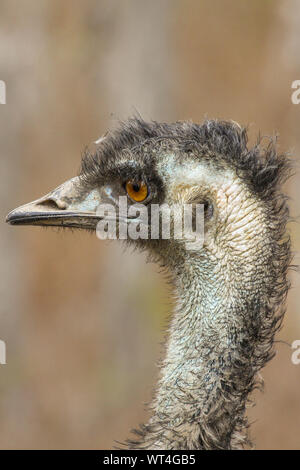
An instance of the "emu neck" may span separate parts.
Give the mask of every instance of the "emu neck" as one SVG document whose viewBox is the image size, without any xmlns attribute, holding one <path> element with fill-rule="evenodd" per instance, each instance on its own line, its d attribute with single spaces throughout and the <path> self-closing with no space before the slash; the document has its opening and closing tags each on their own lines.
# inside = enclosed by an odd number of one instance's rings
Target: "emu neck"
<svg viewBox="0 0 300 470">
<path fill-rule="evenodd" d="M 153 415 L 147 424 L 138 431 L 139 440 L 130 443 L 133 448 L 164 449 L 233 449 L 242 448 L 249 444 L 247 433 L 246 405 L 249 394 L 257 384 L 257 373 L 273 356 L 274 336 L 283 319 L 284 310 L 280 307 L 288 289 L 286 276 L 290 258 L 289 240 L 283 241 L 287 214 L 283 206 L 274 204 L 272 208 L 231 184 L 216 195 L 217 204 L 221 207 L 212 232 L 208 226 L 203 248 L 197 253 L 170 251 L 163 261 L 174 275 L 177 303 L 170 326 L 165 358 L 161 368 L 161 374 L 152 408 Z"/>
<path fill-rule="evenodd" d="M 275 316 L 276 305 L 281 300 L 286 284 L 285 277 L 285 267 L 288 257 L 288 248 L 276 243 L 280 234 L 279 221 L 268 222 L 263 208 L 249 200 L 244 208 L 241 204 L 235 216 L 233 207 L 224 216 L 227 220 L 227 226 L 222 219 L 219 223 L 223 226 L 222 243 L 207 242 L 200 253 L 194 254 L 184 253 L 181 264 L 176 258 L 176 265 L 170 267 L 174 274 L 178 301 L 171 322 L 166 354 L 162 367 L 155 400 L 152 405 L 153 416 L 142 432 L 141 448 L 164 449 L 231 449 L 244 447 L 248 442 L 245 430 L 247 426 L 245 411 L 248 396 L 255 386 L 257 372 L 272 356 L 273 339 L 280 316 Z M 280 286 L 281 290 L 276 299 L 275 293 Z M 279 258 L 281 262 L 274 261 L 274 256 Z"/>
<path fill-rule="evenodd" d="M 177 448 L 204 449 L 234 447 L 233 441 L 238 439 L 237 432 L 244 427 L 244 414 L 246 401 L 256 370 L 252 360 L 256 339 L 251 323 L 254 304 L 262 304 L 262 299 L 256 299 L 256 295 L 240 282 L 238 288 L 231 287 L 231 292 L 227 288 L 224 274 L 220 277 L 217 273 L 221 267 L 215 262 L 201 260 L 190 264 L 181 274 L 177 281 L 178 304 L 173 316 L 166 356 L 162 370 L 162 376 L 154 407 L 155 413 L 151 422 L 166 428 L 159 446 L 166 447 L 171 441 Z M 248 293 L 244 295 L 238 294 L 239 290 Z"/>
</svg>

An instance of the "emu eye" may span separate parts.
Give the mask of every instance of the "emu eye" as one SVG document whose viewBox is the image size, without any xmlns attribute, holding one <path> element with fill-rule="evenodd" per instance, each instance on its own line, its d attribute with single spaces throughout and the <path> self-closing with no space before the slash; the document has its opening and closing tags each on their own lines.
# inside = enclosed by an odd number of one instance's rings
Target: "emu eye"
<svg viewBox="0 0 300 470">
<path fill-rule="evenodd" d="M 131 199 L 137 202 L 141 202 L 145 200 L 147 198 L 148 194 L 148 188 L 146 184 L 143 181 L 139 182 L 127 181 L 125 185 L 125 190 L 126 188 L 127 193 Z"/>
</svg>

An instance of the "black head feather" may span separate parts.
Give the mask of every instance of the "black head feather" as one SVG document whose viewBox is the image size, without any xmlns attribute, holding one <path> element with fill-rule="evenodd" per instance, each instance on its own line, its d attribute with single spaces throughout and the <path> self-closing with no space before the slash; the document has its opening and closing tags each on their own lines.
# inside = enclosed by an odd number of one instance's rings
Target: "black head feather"
<svg viewBox="0 0 300 470">
<path fill-rule="evenodd" d="M 123 122 L 114 130 L 109 132 L 100 144 L 93 155 L 86 151 L 83 158 L 80 174 L 86 182 L 93 184 L 104 174 L 116 172 L 116 162 L 127 153 L 130 158 L 134 158 L 137 164 L 140 160 L 148 163 L 150 173 L 155 171 L 155 161 L 160 158 L 160 151 L 169 150 L 179 153 L 181 158 L 190 155 L 195 159 L 204 159 L 211 163 L 225 168 L 228 167 L 234 170 L 240 178 L 244 180 L 251 190 L 263 199 L 272 197 L 279 183 L 283 182 L 290 174 L 291 164 L 286 155 L 277 153 L 276 138 L 269 138 L 267 145 L 263 145 L 263 139 L 259 137 L 256 144 L 252 148 L 248 148 L 248 138 L 246 128 L 242 128 L 233 122 L 213 120 L 207 120 L 201 125 L 187 121 L 171 123 L 147 122 L 138 117 L 134 117 Z"/>
</svg>

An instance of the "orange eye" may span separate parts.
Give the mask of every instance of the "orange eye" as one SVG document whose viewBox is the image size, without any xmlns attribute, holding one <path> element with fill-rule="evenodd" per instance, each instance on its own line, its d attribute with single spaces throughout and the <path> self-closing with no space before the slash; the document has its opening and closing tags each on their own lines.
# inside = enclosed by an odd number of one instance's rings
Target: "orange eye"
<svg viewBox="0 0 300 470">
<path fill-rule="evenodd" d="M 127 181 L 125 186 L 126 188 L 127 193 L 130 197 L 132 199 L 137 202 L 141 202 L 145 200 L 147 198 L 148 194 L 148 189 L 147 185 L 143 182 L 142 181 L 137 183 L 131 181 Z"/>
</svg>

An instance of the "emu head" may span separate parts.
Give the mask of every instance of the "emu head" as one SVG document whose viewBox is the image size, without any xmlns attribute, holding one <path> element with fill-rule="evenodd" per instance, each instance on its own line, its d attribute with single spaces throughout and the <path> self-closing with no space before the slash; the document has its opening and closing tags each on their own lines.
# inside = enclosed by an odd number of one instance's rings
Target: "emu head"
<svg viewBox="0 0 300 470">
<path fill-rule="evenodd" d="M 192 205 L 192 225 L 195 229 L 195 208 L 198 203 L 205 211 L 202 212 L 206 238 L 201 248 L 218 257 L 248 249 L 245 240 L 255 236 L 255 230 L 265 225 L 267 218 L 274 213 L 277 186 L 286 168 L 285 156 L 278 156 L 272 143 L 262 152 L 259 145 L 248 151 L 246 131 L 233 122 L 206 121 L 201 125 L 185 122 L 170 124 L 152 122 L 148 124 L 139 118 L 131 118 L 101 139 L 94 154 L 85 153 L 79 176 L 72 178 L 45 196 L 10 212 L 6 220 L 13 225 L 33 225 L 66 227 L 95 230 L 98 224 L 116 222 L 116 237 L 126 225 L 131 225 L 135 233 L 141 230 L 141 225 L 147 226 L 143 237 L 128 237 L 128 241 L 137 244 L 171 263 L 175 253 L 187 256 L 187 247 L 185 234 L 179 239 L 174 236 L 174 227 L 180 218 L 183 226 L 184 205 Z M 163 216 L 165 204 L 170 208 L 171 226 L 170 237 L 163 237 L 160 230 L 157 236 L 151 236 L 152 215 L 149 210 L 142 222 L 139 212 L 130 211 L 131 206 L 138 203 L 148 208 L 158 204 L 160 220 Z M 128 215 L 120 215 L 120 195 L 126 200 Z M 99 211 L 99 207 L 105 208 L 108 203 L 113 211 Z"/>
</svg>

